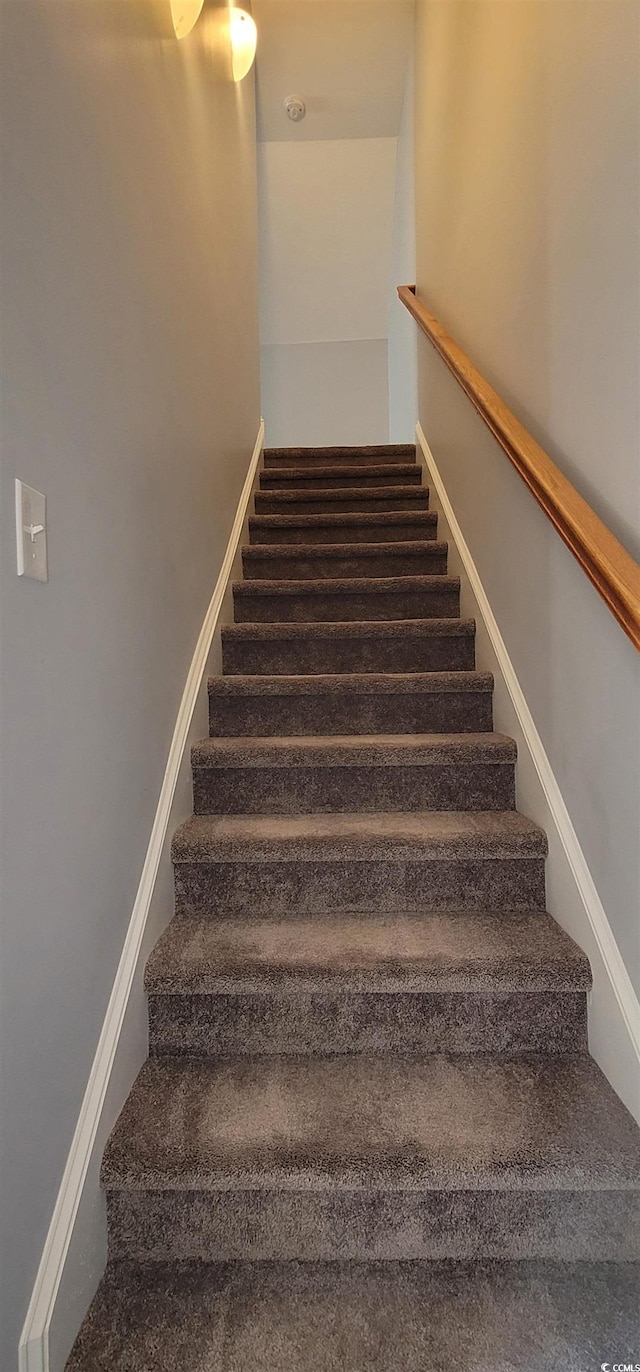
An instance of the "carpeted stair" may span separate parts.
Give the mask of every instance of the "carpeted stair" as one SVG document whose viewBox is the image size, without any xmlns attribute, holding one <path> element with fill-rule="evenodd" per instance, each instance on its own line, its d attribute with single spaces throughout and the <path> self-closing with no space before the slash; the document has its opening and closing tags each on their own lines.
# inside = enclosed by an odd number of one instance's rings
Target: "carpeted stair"
<svg viewBox="0 0 640 1372">
<path fill-rule="evenodd" d="M 516 809 L 516 748 L 492 729 L 492 677 L 475 669 L 473 622 L 460 617 L 459 595 L 412 448 L 267 450 L 243 559 L 244 581 L 234 587 L 234 624 L 223 629 L 223 675 L 210 682 L 210 737 L 193 747 L 194 814 L 174 836 L 176 914 L 147 962 L 151 1051 L 108 1143 L 103 1164 L 109 1231 L 109 1266 L 67 1365 L 71 1372 L 426 1372 L 576 1372 L 639 1356 L 640 1148 L 636 1126 L 588 1054 L 586 1020 L 590 974 L 587 959 L 545 911 L 545 834 Z"/>
</svg>

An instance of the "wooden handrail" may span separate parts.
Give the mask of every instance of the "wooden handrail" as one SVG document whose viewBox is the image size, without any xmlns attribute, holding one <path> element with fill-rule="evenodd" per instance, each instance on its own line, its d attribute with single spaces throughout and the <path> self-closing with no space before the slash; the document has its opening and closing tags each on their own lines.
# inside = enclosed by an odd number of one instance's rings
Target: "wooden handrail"
<svg viewBox="0 0 640 1372">
<path fill-rule="evenodd" d="M 449 368 L 537 501 L 635 646 L 640 650 L 640 567 L 514 415 L 444 328 L 417 297 L 415 286 L 402 286 L 397 288 L 399 297 Z"/>
</svg>

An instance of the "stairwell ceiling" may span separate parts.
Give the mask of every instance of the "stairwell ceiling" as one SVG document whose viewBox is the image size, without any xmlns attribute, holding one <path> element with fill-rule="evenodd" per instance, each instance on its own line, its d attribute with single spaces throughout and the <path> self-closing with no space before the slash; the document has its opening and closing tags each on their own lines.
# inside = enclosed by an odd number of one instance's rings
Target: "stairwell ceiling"
<svg viewBox="0 0 640 1372">
<path fill-rule="evenodd" d="M 257 65 L 257 104 L 259 141 L 303 141 L 349 139 L 396 138 L 399 132 L 413 20 L 413 0 L 253 0 L 252 10 L 259 30 L 259 51 Z M 299 94 L 308 105 L 305 121 L 294 125 L 287 117 L 282 104 L 289 94 Z"/>
</svg>

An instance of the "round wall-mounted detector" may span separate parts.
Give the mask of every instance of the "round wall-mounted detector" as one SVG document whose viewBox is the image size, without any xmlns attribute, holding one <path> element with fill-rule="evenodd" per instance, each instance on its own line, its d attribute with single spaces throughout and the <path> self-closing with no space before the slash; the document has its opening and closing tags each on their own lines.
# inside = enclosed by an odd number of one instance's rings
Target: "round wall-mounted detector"
<svg viewBox="0 0 640 1372">
<path fill-rule="evenodd" d="M 284 108 L 289 119 L 294 122 L 300 122 L 305 118 L 306 112 L 306 106 L 304 101 L 299 96 L 291 95 L 284 100 Z"/>
</svg>

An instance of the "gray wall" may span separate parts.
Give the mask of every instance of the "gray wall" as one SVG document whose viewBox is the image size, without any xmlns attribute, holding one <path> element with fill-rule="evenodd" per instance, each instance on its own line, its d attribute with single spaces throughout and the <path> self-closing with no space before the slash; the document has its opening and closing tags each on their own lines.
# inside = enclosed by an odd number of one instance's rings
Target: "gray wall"
<svg viewBox="0 0 640 1372">
<path fill-rule="evenodd" d="M 213 0 L 191 36 L 179 45 L 171 34 L 168 0 L 5 1 L 2 5 L 2 552 L 1 556 L 2 764 L 1 1082 L 3 1286 L 1 1368 L 10 1370 L 131 912 L 187 670 L 221 561 L 259 423 L 253 82 L 233 86 L 221 26 L 221 0 Z M 19 581 L 14 573 L 13 482 L 17 475 L 47 494 L 50 582 Z"/>
<path fill-rule="evenodd" d="M 513 6 L 491 0 L 419 0 L 416 42 L 417 291 L 596 510 L 637 557 L 640 552 L 640 429 L 638 414 L 640 228 L 638 186 L 640 128 L 637 73 L 640 12 L 634 0 L 557 0 L 553 5 L 524 0 Z M 640 987 L 640 658 L 551 527 L 425 338 L 419 348 L 420 417 L 568 808 L 629 974 Z"/>
</svg>

